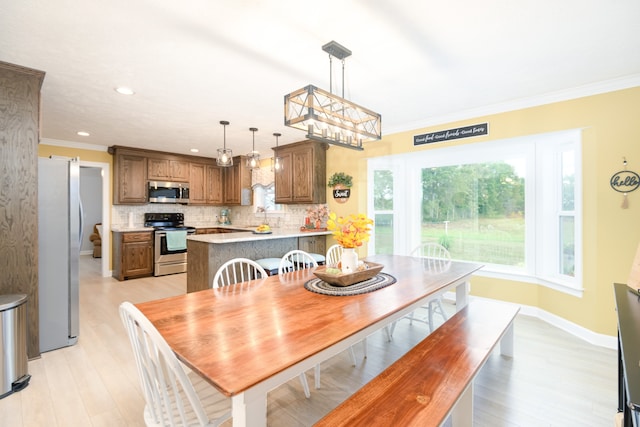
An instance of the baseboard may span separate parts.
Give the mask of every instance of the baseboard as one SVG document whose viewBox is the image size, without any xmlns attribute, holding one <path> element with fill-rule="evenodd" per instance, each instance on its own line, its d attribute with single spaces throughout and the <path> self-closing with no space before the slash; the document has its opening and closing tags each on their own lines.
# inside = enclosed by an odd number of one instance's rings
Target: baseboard
<svg viewBox="0 0 640 427">
<path fill-rule="evenodd" d="M 617 337 L 596 333 L 588 329 L 567 320 L 561 317 L 534 306 L 520 305 L 521 309 L 520 314 L 538 318 L 575 336 L 582 339 L 590 344 L 610 349 L 617 350 Z M 451 292 L 447 292 L 443 296 L 445 300 L 455 303 L 455 293 Z M 470 300 L 477 299 L 488 299 L 475 296 L 469 296 Z"/>
</svg>

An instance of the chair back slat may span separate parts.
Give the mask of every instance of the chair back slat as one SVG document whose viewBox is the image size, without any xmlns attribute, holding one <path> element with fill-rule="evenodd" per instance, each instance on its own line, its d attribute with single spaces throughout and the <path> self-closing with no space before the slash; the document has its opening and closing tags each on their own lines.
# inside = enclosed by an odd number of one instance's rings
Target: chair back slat
<svg viewBox="0 0 640 427">
<path fill-rule="evenodd" d="M 334 244 L 327 250 L 326 257 L 326 267 L 336 268 L 341 259 L 342 253 L 342 246 L 338 244 Z"/>
<path fill-rule="evenodd" d="M 304 251 L 300 250 L 292 250 L 284 255 L 281 260 L 279 268 L 279 274 L 287 273 L 293 271 L 297 271 L 306 268 L 317 267 L 318 265 L 317 261 L 308 253 Z"/>
<path fill-rule="evenodd" d="M 423 267 L 424 271 L 432 274 L 445 272 L 450 268 L 451 262 L 451 256 L 449 251 L 443 246 L 437 243 L 430 242 L 419 245 L 411 252 L 411 256 L 423 258 Z"/>
<path fill-rule="evenodd" d="M 256 279 L 261 279 L 267 277 L 266 271 L 255 261 L 245 258 L 235 258 L 224 263 L 217 271 L 212 282 L 212 287 L 220 287 Z"/>
</svg>

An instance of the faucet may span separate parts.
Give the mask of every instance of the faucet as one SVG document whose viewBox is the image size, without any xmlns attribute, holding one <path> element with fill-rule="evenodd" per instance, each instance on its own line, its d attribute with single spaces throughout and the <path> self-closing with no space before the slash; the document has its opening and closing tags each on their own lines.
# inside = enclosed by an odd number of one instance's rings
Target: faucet
<svg viewBox="0 0 640 427">
<path fill-rule="evenodd" d="M 264 215 L 263 224 L 267 224 L 268 226 L 267 217 L 267 209 L 264 207 L 257 207 L 256 212 L 259 213 L 264 213 Z"/>
</svg>

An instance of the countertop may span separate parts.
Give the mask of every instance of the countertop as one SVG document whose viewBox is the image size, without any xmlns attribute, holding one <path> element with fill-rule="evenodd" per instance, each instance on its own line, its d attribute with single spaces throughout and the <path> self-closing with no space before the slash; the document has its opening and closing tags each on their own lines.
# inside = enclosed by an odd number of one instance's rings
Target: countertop
<svg viewBox="0 0 640 427">
<path fill-rule="evenodd" d="M 300 228 L 273 228 L 271 233 L 254 233 L 252 231 L 212 234 L 192 235 L 188 236 L 188 240 L 208 243 L 221 244 L 263 240 L 304 237 L 331 235 L 332 231 L 300 231 Z"/>
<path fill-rule="evenodd" d="M 194 226 L 190 224 L 185 224 L 188 226 L 192 226 L 197 229 L 210 228 L 222 228 L 227 229 L 247 231 L 251 231 L 258 226 L 234 225 L 223 225 L 215 223 L 200 225 Z M 132 227 L 125 225 L 115 225 L 111 227 L 111 231 L 116 232 L 133 232 L 154 231 L 154 227 L 146 227 L 142 225 L 135 225 Z"/>
<path fill-rule="evenodd" d="M 139 232 L 154 231 L 154 227 L 145 227 L 142 225 L 135 225 L 132 227 L 125 225 L 123 226 L 112 226 L 111 229 L 112 232 Z"/>
</svg>

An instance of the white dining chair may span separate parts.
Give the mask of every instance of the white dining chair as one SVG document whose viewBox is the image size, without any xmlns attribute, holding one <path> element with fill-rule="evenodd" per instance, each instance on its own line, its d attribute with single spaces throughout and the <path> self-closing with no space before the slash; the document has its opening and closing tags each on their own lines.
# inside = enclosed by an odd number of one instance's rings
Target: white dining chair
<svg viewBox="0 0 640 427">
<path fill-rule="evenodd" d="M 226 262 L 219 268 L 214 277 L 212 284 L 214 288 L 256 279 L 266 278 L 268 275 L 264 268 L 260 266 L 257 262 L 246 258 L 236 258 Z M 306 397 L 310 398 L 310 392 L 306 376 L 303 371 L 299 377 Z"/>
<path fill-rule="evenodd" d="M 418 246 L 409 254 L 414 257 L 418 257 L 423 259 L 426 272 L 429 272 L 434 274 L 442 272 L 451 262 L 451 256 L 449 251 L 443 246 L 437 243 L 427 242 Z M 427 324 L 432 333 L 434 329 L 434 314 L 438 314 L 446 321 L 448 317 L 442 305 L 442 297 L 439 295 L 428 301 L 426 305 L 419 307 L 418 309 L 404 317 L 410 321 L 410 325 L 414 321 L 418 321 Z M 397 321 L 392 323 L 389 333 L 389 339 L 391 339 L 397 323 Z M 427 310 L 427 317 L 421 317 L 417 315 L 418 310 Z"/>
<path fill-rule="evenodd" d="M 145 400 L 144 421 L 147 426 L 218 426 L 223 422 L 231 418 L 230 400 L 195 374 L 188 375 L 184 367 L 164 339 L 150 321 L 130 302 L 123 302 L 119 308 L 120 315 L 130 340 L 133 350 L 140 382 Z"/>
<path fill-rule="evenodd" d="M 214 276 L 212 283 L 212 288 L 220 287 L 246 281 L 263 278 L 267 277 L 267 271 L 255 261 L 245 258 L 235 258 L 226 262 L 219 268 Z"/>
<path fill-rule="evenodd" d="M 286 253 L 281 259 L 278 271 L 279 274 L 287 273 L 293 271 L 297 271 L 306 268 L 317 267 L 318 265 L 317 261 L 308 253 L 304 251 L 300 250 L 293 250 Z"/>
<path fill-rule="evenodd" d="M 281 274 L 293 271 L 298 271 L 305 268 L 317 267 L 319 265 L 310 254 L 301 250 L 292 250 L 283 256 L 279 269 L 279 274 Z M 320 389 L 320 364 L 317 364 L 314 369 L 315 388 Z M 353 366 L 357 364 L 354 350 L 352 345 L 349 349 L 350 356 Z M 306 393 L 308 389 L 305 389 L 305 396 Z"/>
<path fill-rule="evenodd" d="M 325 265 L 328 267 L 335 268 L 337 267 L 341 259 L 342 253 L 342 246 L 338 244 L 334 244 L 328 248 L 327 252 L 325 257 L 326 261 Z"/>
<path fill-rule="evenodd" d="M 337 268 L 341 260 L 343 250 L 342 246 L 338 244 L 334 244 L 328 248 L 325 258 L 327 268 Z M 367 356 L 367 339 L 366 337 L 362 340 L 364 357 L 365 359 Z M 388 338 L 390 332 L 388 326 L 384 327 L 386 333 Z M 355 355 L 352 360 L 355 366 Z M 351 347 L 351 353 L 353 350 Z"/>
</svg>

